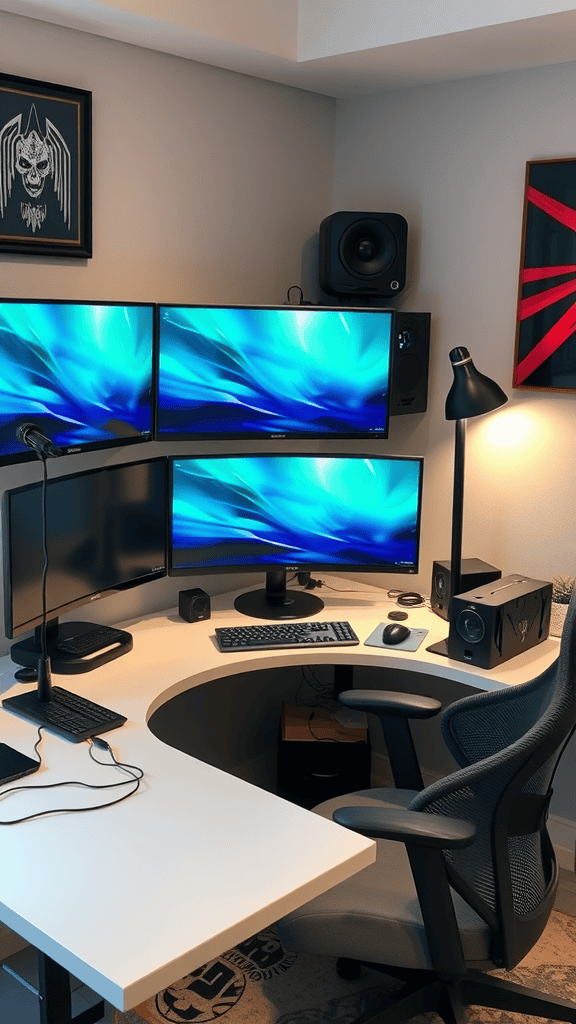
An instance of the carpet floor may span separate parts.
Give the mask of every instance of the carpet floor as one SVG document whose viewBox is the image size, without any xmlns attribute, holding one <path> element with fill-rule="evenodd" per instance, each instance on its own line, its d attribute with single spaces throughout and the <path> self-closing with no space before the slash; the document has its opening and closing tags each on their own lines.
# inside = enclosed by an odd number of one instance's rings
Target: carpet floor
<svg viewBox="0 0 576 1024">
<path fill-rule="evenodd" d="M 292 953 L 283 949 L 273 929 L 255 936 L 195 971 L 125 1014 L 115 1011 L 115 1024 L 180 1024 L 191 1021 L 202 1024 L 224 1018 L 223 1024 L 349 1024 L 379 999 L 384 991 L 396 982 L 389 983 L 377 972 L 365 969 L 357 981 L 345 981 L 336 976 L 335 959 Z M 513 972 L 497 972 L 520 984 L 537 987 L 544 992 L 576 1001 L 576 918 L 555 910 L 539 942 Z M 526 1024 L 526 1016 L 472 1006 L 467 1009 L 468 1024 Z M 413 1024 L 435 1024 L 440 1020 L 434 1012 L 413 1019 Z"/>
</svg>

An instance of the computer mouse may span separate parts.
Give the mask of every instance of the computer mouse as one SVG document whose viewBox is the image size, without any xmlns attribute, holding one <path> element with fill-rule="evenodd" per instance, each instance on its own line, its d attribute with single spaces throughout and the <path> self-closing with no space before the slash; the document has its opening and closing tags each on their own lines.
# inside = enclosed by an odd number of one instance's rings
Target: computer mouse
<svg viewBox="0 0 576 1024">
<path fill-rule="evenodd" d="M 382 635 L 383 642 L 388 645 L 396 645 L 407 639 L 410 635 L 410 628 L 398 622 L 391 622 L 384 627 Z"/>
</svg>

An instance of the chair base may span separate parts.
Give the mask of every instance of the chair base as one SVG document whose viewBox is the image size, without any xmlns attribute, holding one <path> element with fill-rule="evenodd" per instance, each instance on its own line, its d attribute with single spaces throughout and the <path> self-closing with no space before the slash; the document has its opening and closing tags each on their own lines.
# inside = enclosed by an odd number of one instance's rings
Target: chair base
<svg viewBox="0 0 576 1024">
<path fill-rule="evenodd" d="M 350 979 L 357 977 L 361 967 L 366 966 L 405 982 L 400 989 L 384 996 L 378 1005 L 372 1007 L 355 1020 L 352 1024 L 404 1024 L 417 1015 L 431 1011 L 436 1012 L 446 1024 L 466 1024 L 466 1005 L 475 1005 L 576 1024 L 576 1003 L 529 988 L 501 978 L 470 970 L 463 978 L 441 981 L 434 972 L 404 970 L 400 968 L 342 958 L 337 965 L 339 976 Z"/>
</svg>

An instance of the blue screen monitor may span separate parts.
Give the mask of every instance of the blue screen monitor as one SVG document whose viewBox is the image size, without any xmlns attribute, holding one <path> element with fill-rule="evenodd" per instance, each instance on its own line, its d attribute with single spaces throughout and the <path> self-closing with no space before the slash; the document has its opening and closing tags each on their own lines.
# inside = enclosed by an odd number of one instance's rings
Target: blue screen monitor
<svg viewBox="0 0 576 1024">
<path fill-rule="evenodd" d="M 56 445 L 68 453 L 134 443 L 152 439 L 152 365 L 154 304 L 0 299 L 0 464 L 28 461 L 38 456 L 15 437 L 18 426 L 32 422 Z"/>
<path fill-rule="evenodd" d="M 200 438 L 355 438 L 388 436 L 390 359 L 393 312 L 389 310 L 296 306 L 159 306 L 157 315 L 155 377 L 155 436 L 157 440 L 186 440 Z"/>
<path fill-rule="evenodd" d="M 170 576 L 201 575 L 224 572 L 266 572 L 267 588 L 241 595 L 234 603 L 237 609 L 253 616 L 268 618 L 293 618 L 308 614 L 310 608 L 323 606 L 315 594 L 286 591 L 286 574 L 306 571 L 416 573 L 418 569 L 423 463 L 422 458 L 343 455 L 258 454 L 252 455 L 173 458 L 169 459 L 169 501 L 168 564 Z"/>
</svg>

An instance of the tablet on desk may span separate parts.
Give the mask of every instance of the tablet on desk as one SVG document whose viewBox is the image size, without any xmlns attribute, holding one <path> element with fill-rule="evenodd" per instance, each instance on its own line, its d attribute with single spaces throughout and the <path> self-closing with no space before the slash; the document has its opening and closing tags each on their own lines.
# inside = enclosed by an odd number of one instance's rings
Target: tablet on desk
<svg viewBox="0 0 576 1024">
<path fill-rule="evenodd" d="M 40 762 L 10 747 L 4 743 L 0 743 L 0 785 L 10 782 L 35 772 L 40 766 Z"/>
</svg>

